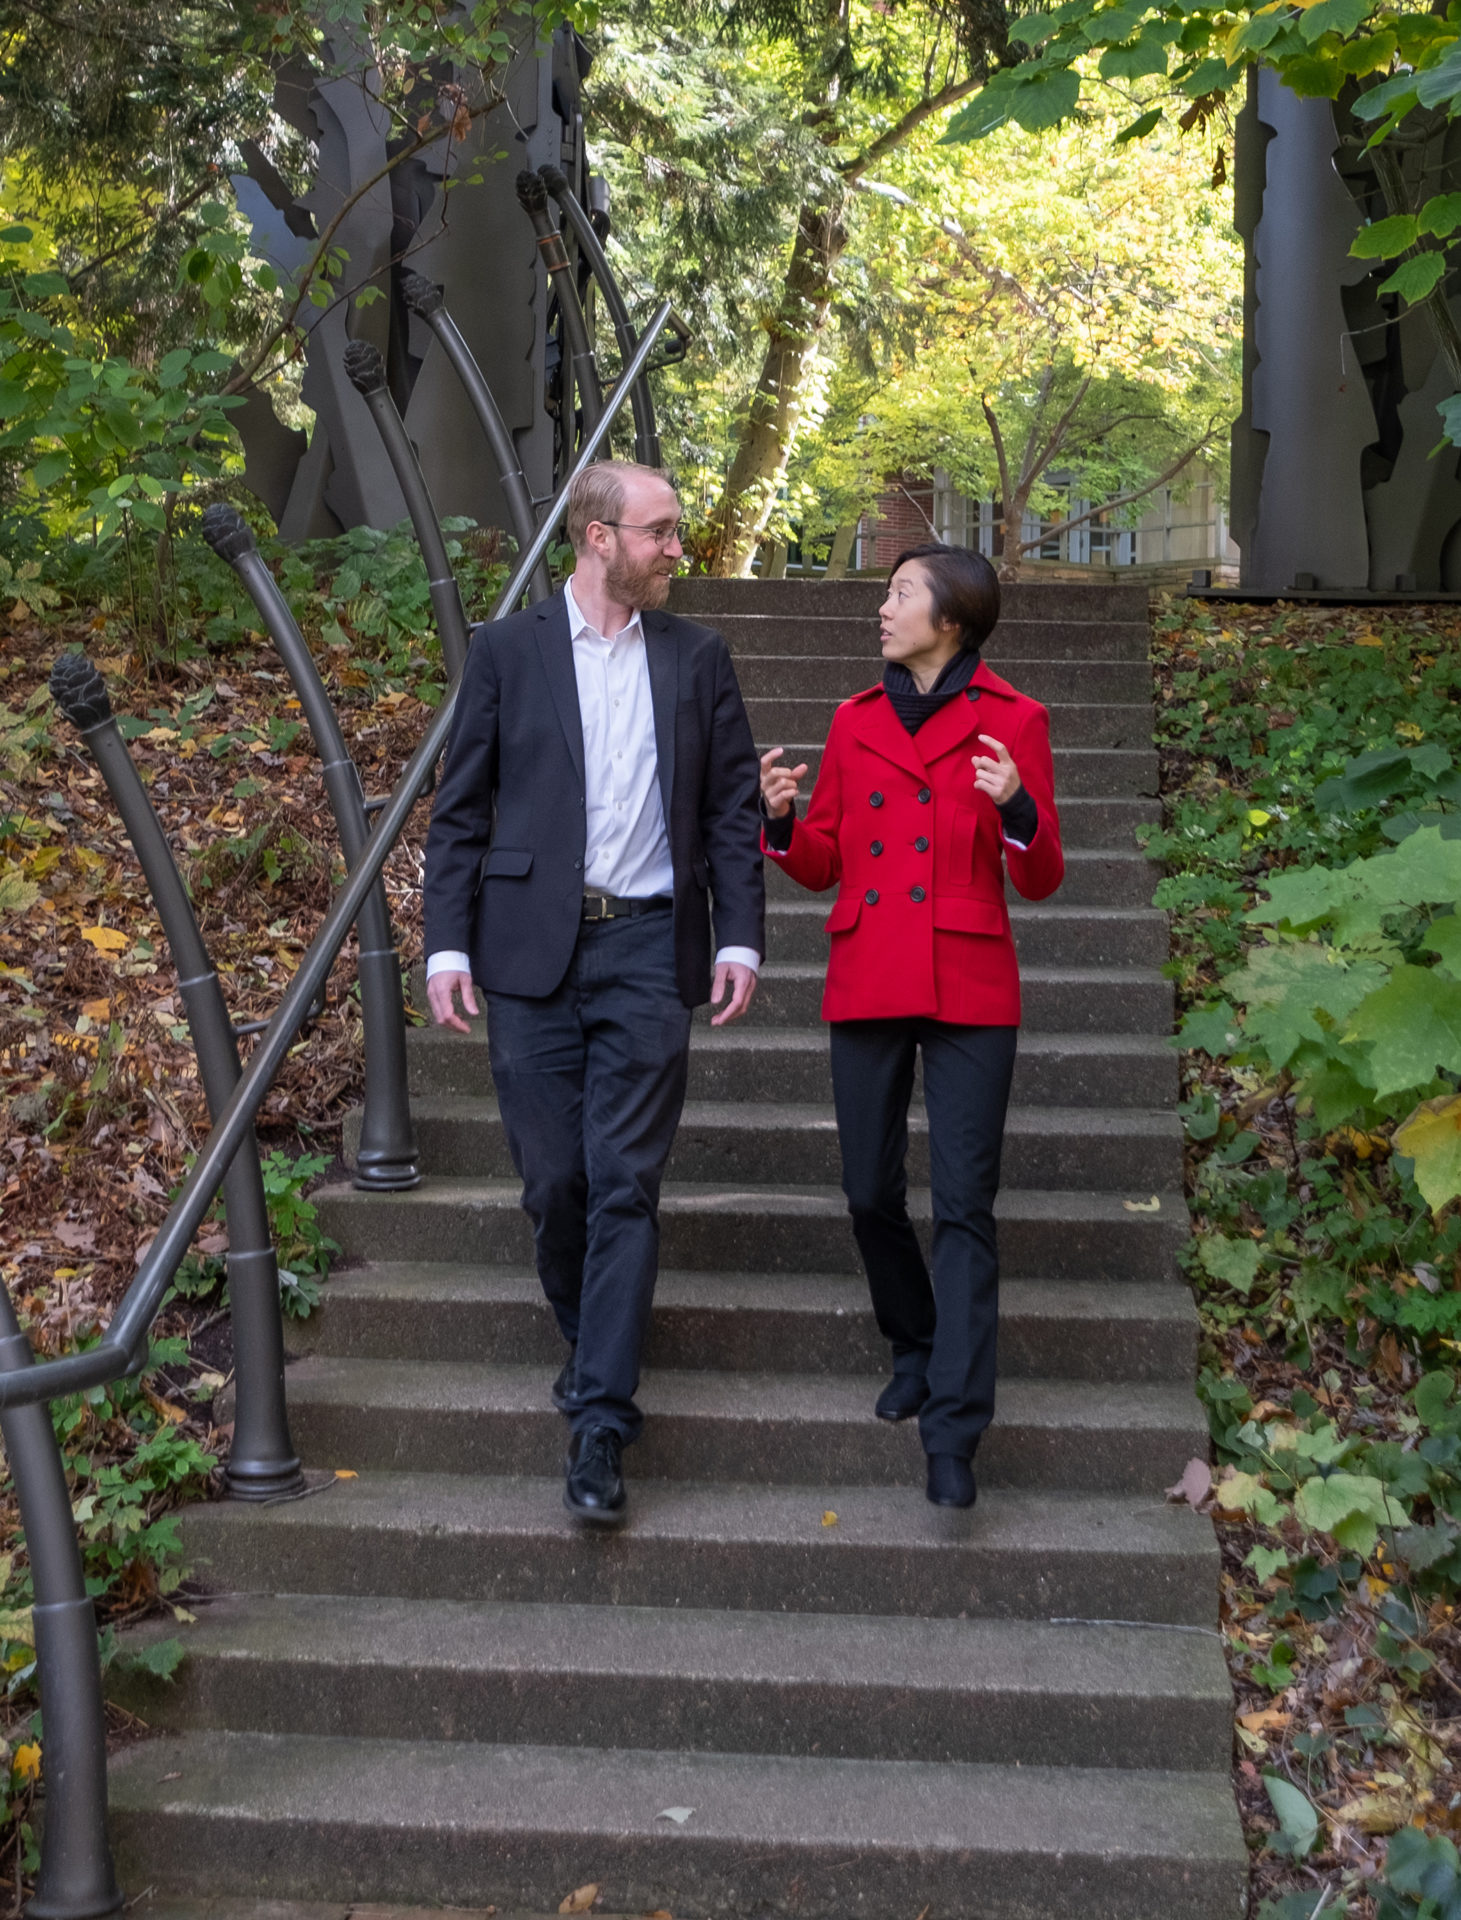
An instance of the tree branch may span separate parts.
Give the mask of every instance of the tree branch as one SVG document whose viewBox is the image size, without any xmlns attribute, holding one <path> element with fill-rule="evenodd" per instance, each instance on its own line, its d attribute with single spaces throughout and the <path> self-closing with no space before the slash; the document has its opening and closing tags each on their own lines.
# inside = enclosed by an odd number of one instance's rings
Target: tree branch
<svg viewBox="0 0 1461 1920">
<path fill-rule="evenodd" d="M 887 155 L 902 146 L 925 121 L 979 89 L 985 81 L 976 76 L 948 85 L 910 109 L 856 158 L 844 164 L 839 170 L 849 185 L 856 185 L 861 175 Z"/>
<path fill-rule="evenodd" d="M 1214 423 L 1210 423 L 1203 437 L 1160 474 L 1144 486 L 1100 503 L 1081 514 L 1044 529 L 1036 540 L 1020 542 L 1019 550 L 1022 554 L 1102 514 L 1145 497 L 1175 477 L 1211 441 Z"/>
<path fill-rule="evenodd" d="M 876 195 L 915 213 L 953 242 L 961 258 L 995 291 L 1008 293 L 1033 317 L 1044 320 L 1046 316 L 1017 279 L 1004 270 L 989 264 L 978 251 L 966 232 L 955 220 L 932 212 L 902 190 L 888 183 L 859 178 L 850 182 L 855 190 Z"/>
<path fill-rule="evenodd" d="M 981 407 L 990 430 L 1000 474 L 1002 503 L 1007 507 L 1012 497 L 1012 492 L 1006 448 L 997 418 L 986 395 L 981 395 Z"/>
</svg>

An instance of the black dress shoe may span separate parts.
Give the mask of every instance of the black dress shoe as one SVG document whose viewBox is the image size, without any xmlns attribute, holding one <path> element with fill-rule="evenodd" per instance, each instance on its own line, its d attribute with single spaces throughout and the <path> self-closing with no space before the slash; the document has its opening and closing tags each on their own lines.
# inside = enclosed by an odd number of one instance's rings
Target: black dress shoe
<svg viewBox="0 0 1461 1920">
<path fill-rule="evenodd" d="M 621 1468 L 623 1442 L 619 1432 L 601 1425 L 574 1435 L 567 1461 L 564 1500 L 565 1507 L 578 1518 L 598 1525 L 617 1525 L 625 1518 L 627 1503 Z"/>
<path fill-rule="evenodd" d="M 919 1374 L 895 1373 L 876 1401 L 875 1416 L 887 1422 L 900 1422 L 916 1414 L 929 1397 L 929 1389 L 925 1376 Z"/>
<path fill-rule="evenodd" d="M 927 1498 L 933 1504 L 946 1507 L 969 1508 L 976 1503 L 977 1489 L 971 1463 L 958 1456 L 936 1453 L 927 1455 Z"/>
<path fill-rule="evenodd" d="M 576 1392 L 576 1348 L 570 1350 L 569 1356 L 562 1367 L 551 1388 L 552 1404 L 561 1412 L 566 1413 Z"/>
</svg>

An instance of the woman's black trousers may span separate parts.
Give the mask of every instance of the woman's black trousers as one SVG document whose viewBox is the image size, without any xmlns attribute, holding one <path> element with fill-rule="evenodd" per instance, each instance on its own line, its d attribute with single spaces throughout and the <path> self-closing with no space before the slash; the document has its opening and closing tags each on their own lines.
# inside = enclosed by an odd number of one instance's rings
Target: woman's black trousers
<svg viewBox="0 0 1461 1920">
<path fill-rule="evenodd" d="M 930 1393 L 918 1420 L 924 1450 L 969 1459 L 994 1410 L 998 1305 L 998 1262 L 993 1209 L 999 1183 L 1001 1149 L 1018 1032 L 1013 1026 L 958 1026 L 923 1017 L 831 1023 L 831 1064 L 846 1194 L 879 1328 L 892 1345 L 895 1372 L 926 1373 Z M 928 1125 L 932 1202 L 931 1276 L 907 1211 L 908 1113 L 920 1048 Z"/>
</svg>

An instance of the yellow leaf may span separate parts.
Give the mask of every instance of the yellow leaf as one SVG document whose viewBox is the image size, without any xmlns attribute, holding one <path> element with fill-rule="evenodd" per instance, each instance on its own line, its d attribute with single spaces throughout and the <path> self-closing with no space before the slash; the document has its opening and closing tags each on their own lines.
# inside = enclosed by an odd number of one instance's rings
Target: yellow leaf
<svg viewBox="0 0 1461 1920">
<path fill-rule="evenodd" d="M 13 1773 L 23 1779 L 32 1780 L 39 1776 L 41 1764 L 41 1749 L 39 1743 L 29 1741 L 17 1748 L 12 1765 Z"/>
<path fill-rule="evenodd" d="M 182 1423 L 186 1417 L 185 1411 L 155 1394 L 151 1389 L 144 1388 L 145 1398 L 154 1411 L 165 1423 L 170 1425 Z"/>
<path fill-rule="evenodd" d="M 590 1883 L 580 1887 L 566 1897 L 560 1904 L 558 1911 L 562 1914 L 577 1914 L 589 1911 L 595 1903 L 600 1891 L 599 1883 Z"/>
<path fill-rule="evenodd" d="M 1394 731 L 1403 738 L 1416 742 L 1422 741 L 1426 737 L 1424 730 L 1413 722 L 1401 721 L 1395 724 Z"/>
<path fill-rule="evenodd" d="M 1134 1213 L 1153 1214 L 1161 1211 L 1161 1202 L 1159 1196 L 1153 1195 L 1148 1202 L 1128 1201 L 1123 1202 L 1124 1209 Z"/>
<path fill-rule="evenodd" d="M 1461 1097 L 1453 1094 L 1420 1103 L 1395 1132 L 1394 1145 L 1397 1151 L 1414 1162 L 1415 1183 L 1434 1212 L 1438 1213 L 1461 1192 Z"/>
<path fill-rule="evenodd" d="M 94 1021 L 107 1021 L 110 1016 L 110 999 L 101 998 L 84 1002 L 81 1011 L 84 1016 Z"/>
<path fill-rule="evenodd" d="M 1376 1791 L 1362 1794 L 1347 1802 L 1329 1816 L 1331 1823 L 1349 1825 L 1369 1834 L 1385 1834 L 1393 1832 L 1408 1824 L 1415 1805 L 1408 1794 L 1385 1791 Z"/>
<path fill-rule="evenodd" d="M 358 1478 L 358 1472 L 351 1470 L 335 1470 L 335 1480 L 353 1480 Z"/>
<path fill-rule="evenodd" d="M 823 1511 L 821 1523 L 824 1528 L 829 1528 L 838 1524 L 839 1515 L 831 1509 Z"/>
<path fill-rule="evenodd" d="M 1356 636 L 1353 643 L 1358 646 L 1377 648 L 1383 647 L 1384 643 L 1380 637 L 1372 633 L 1367 632 Z"/>
<path fill-rule="evenodd" d="M 160 725 L 149 730 L 141 736 L 142 740 L 149 744 L 163 745 L 178 739 L 178 730 Z"/>
<path fill-rule="evenodd" d="M 1239 1725 L 1254 1733 L 1261 1733 L 1281 1730 L 1290 1724 L 1292 1717 L 1291 1713 L 1273 1707 L 1260 1710 L 1239 1716 Z"/>
<path fill-rule="evenodd" d="M 126 935 L 116 929 L 98 925 L 82 929 L 82 938 L 94 946 L 100 953 L 116 953 L 125 950 L 129 943 Z"/>
<path fill-rule="evenodd" d="M 34 1630 L 31 1610 L 27 1608 L 19 1611 L 0 1613 L 0 1639 L 17 1642 L 26 1647 L 34 1647 Z"/>
</svg>

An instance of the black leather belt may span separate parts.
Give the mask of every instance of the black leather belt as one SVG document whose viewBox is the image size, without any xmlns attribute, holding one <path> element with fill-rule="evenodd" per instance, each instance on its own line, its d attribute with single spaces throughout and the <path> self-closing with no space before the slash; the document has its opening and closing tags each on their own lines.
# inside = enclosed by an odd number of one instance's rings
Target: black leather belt
<svg viewBox="0 0 1461 1920">
<path fill-rule="evenodd" d="M 625 917 L 636 917 L 647 913 L 670 910 L 674 904 L 671 896 L 655 896 L 638 899 L 621 898 L 600 893 L 585 892 L 583 898 L 582 919 L 589 922 Z"/>
</svg>

